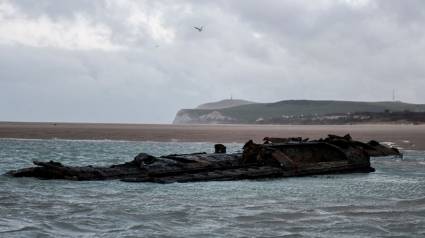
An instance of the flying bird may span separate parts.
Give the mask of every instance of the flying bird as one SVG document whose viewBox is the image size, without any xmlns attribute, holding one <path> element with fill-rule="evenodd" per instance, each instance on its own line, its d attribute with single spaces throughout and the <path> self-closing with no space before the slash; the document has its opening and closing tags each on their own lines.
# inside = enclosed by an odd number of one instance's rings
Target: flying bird
<svg viewBox="0 0 425 238">
<path fill-rule="evenodd" d="M 200 32 L 204 31 L 203 30 L 203 26 L 199 27 L 194 26 L 194 28 Z"/>
</svg>

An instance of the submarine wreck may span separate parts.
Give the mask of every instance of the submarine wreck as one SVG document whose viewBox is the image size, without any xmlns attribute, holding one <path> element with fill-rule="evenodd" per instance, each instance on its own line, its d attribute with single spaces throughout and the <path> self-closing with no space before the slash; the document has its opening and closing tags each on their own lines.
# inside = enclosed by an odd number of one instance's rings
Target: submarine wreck
<svg viewBox="0 0 425 238">
<path fill-rule="evenodd" d="M 328 174 L 343 173 L 367 173 L 375 171 L 370 162 L 370 157 L 377 156 L 402 155 L 396 148 L 391 148 L 373 140 L 366 143 L 354 140 L 348 134 L 344 136 L 329 135 L 325 139 L 313 140 L 299 138 L 272 138 L 266 137 L 263 144 L 257 144 L 250 140 L 243 147 L 240 153 L 226 153 L 226 147 L 221 144 L 215 144 L 215 153 L 174 154 L 157 157 L 143 153 L 136 156 L 132 161 L 105 167 L 89 166 L 67 166 L 55 161 L 44 162 L 38 161 L 33 161 L 35 166 L 6 172 L 6 175 L 14 177 L 32 177 L 40 179 L 60 179 L 81 181 L 82 180 L 120 180 L 126 182 L 151 182 L 160 183 L 233 180 L 252 179 L 260 179 Z"/>
</svg>

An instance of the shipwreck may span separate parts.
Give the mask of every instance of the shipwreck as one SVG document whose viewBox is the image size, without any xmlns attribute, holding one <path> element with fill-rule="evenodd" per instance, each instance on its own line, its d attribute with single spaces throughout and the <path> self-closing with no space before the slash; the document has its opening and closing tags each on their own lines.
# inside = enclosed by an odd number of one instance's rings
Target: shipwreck
<svg viewBox="0 0 425 238">
<path fill-rule="evenodd" d="M 227 154 L 225 145 L 215 144 L 215 153 L 174 154 L 157 157 L 143 153 L 136 156 L 132 161 L 107 167 L 85 166 L 67 166 L 55 161 L 44 162 L 38 161 L 32 162 L 36 166 L 7 172 L 7 175 L 15 177 L 32 177 L 42 179 L 91 180 L 104 180 L 117 179 L 127 182 L 155 182 L 159 183 L 232 180 L 251 179 L 258 179 L 329 174 L 342 173 L 355 173 L 359 172 L 366 173 L 376 171 L 370 165 L 370 156 L 387 156 L 391 155 L 402 156 L 399 150 L 388 147 L 376 141 L 370 141 L 366 143 L 354 140 L 348 134 L 344 136 L 329 135 L 326 139 L 312 140 L 300 138 L 272 138 L 266 137 L 263 144 L 257 144 L 250 140 L 243 147 L 242 152 Z"/>
</svg>

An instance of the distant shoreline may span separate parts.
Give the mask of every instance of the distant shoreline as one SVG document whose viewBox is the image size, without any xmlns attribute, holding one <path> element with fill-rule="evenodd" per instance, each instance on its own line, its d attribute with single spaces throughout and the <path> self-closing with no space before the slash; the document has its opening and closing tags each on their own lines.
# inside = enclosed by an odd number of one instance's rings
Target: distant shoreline
<svg viewBox="0 0 425 238">
<path fill-rule="evenodd" d="M 412 149 L 425 150 L 425 125 L 405 125 L 383 124 L 353 125 L 228 125 L 184 125 L 162 124 L 124 124 L 102 123 L 79 123 L 31 122 L 0 122 L 0 138 L 33 139 L 60 139 L 83 140 L 116 140 L 139 141 L 151 141 L 166 142 L 175 141 L 184 142 L 243 143 L 251 139 L 257 142 L 261 142 L 263 137 L 289 137 L 300 136 L 306 138 L 316 139 L 324 137 L 328 134 L 334 134 L 341 135 L 349 133 L 356 139 L 366 141 L 374 139 L 383 142 L 393 142 L 405 149 Z"/>
</svg>

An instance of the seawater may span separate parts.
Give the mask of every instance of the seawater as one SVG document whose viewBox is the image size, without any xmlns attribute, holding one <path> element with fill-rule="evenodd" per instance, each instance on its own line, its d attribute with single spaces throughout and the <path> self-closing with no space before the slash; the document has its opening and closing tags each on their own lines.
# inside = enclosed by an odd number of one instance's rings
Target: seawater
<svg viewBox="0 0 425 238">
<path fill-rule="evenodd" d="M 404 158 L 385 157 L 372 159 L 372 164 L 376 169 L 376 173 L 360 174 L 330 175 L 261 180 L 159 184 L 149 183 L 126 183 L 118 181 L 87 181 L 39 180 L 31 178 L 14 178 L 0 176 L 0 237 L 425 237 L 425 151 L 404 151 Z M 173 143 L 106 141 L 33 140 L 0 139 L 0 175 L 10 170 L 31 166 L 33 160 L 55 160 L 68 165 L 106 165 L 128 161 L 141 151 L 155 155 L 204 151 L 212 152 L 213 143 Z M 238 151 L 242 144 L 227 144 L 230 151 Z"/>
</svg>

